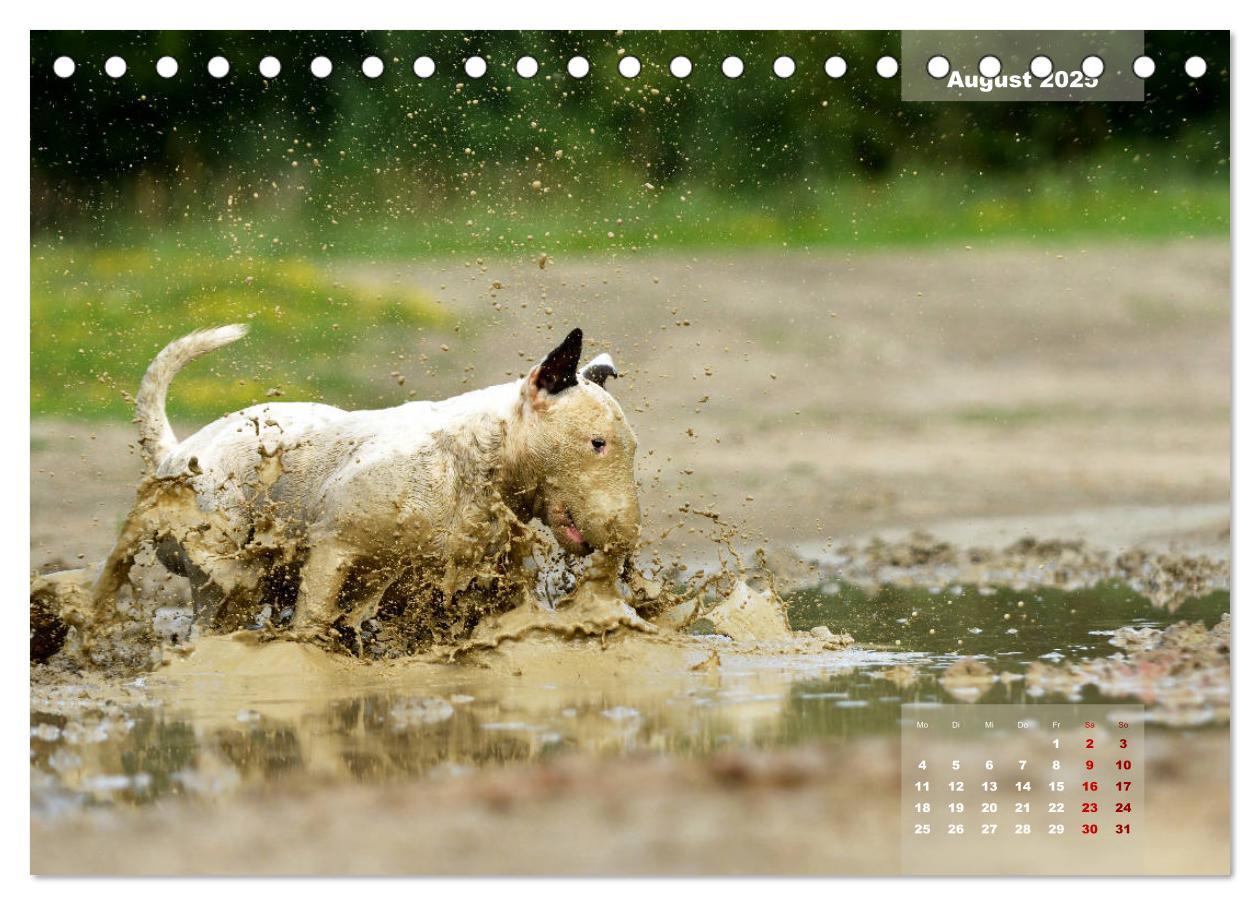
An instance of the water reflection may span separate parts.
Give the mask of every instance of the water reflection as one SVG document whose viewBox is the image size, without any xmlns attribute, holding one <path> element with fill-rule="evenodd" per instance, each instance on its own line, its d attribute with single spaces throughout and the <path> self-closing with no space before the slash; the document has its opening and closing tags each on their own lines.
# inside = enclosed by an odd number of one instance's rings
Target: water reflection
<svg viewBox="0 0 1260 905">
<path fill-rule="evenodd" d="M 897 731 L 901 703 L 942 704 L 953 700 L 940 675 L 963 655 L 985 661 L 997 677 L 978 698 L 984 703 L 1019 703 L 1029 699 L 1021 675 L 1035 659 L 1115 655 L 1109 634 L 1121 625 L 1166 624 L 1171 620 L 1131 592 L 1105 588 L 1090 592 L 887 589 L 869 597 L 852 588 L 828 586 L 801 593 L 792 603 L 796 628 L 824 624 L 862 639 L 862 648 L 844 651 L 753 649 L 716 637 L 693 637 L 680 644 L 579 651 L 584 660 L 557 667 L 555 651 L 493 669 L 450 666 L 354 685 L 338 675 L 323 683 L 302 672 L 248 678 L 213 672 L 163 693 L 160 679 L 140 680 L 133 699 L 35 708 L 31 728 L 33 808 L 43 813 L 103 805 L 142 805 L 169 797 L 215 798 L 282 782 L 381 781 L 479 769 L 486 765 L 543 759 L 562 752 L 703 754 L 728 745 L 790 745 L 817 738 L 849 738 Z M 1228 593 L 1188 602 L 1177 618 L 1200 618 L 1213 625 L 1228 608 Z"/>
<path fill-rule="evenodd" d="M 1164 627 L 1176 621 L 1202 621 L 1211 629 L 1229 610 L 1230 592 L 1218 591 L 1185 601 L 1173 615 L 1122 584 L 1102 584 L 1086 590 L 1039 588 L 1015 591 L 1009 588 L 960 585 L 938 588 L 885 586 L 872 595 L 852 585 L 833 582 L 795 594 L 790 611 L 793 628 L 804 629 L 823 623 L 834 631 L 846 631 L 865 644 L 924 651 L 943 656 L 983 656 L 995 670 L 1014 669 L 1034 658 L 1058 659 L 1108 656 L 1116 652 L 1109 642 L 1113 632 L 1121 626 Z"/>
</svg>

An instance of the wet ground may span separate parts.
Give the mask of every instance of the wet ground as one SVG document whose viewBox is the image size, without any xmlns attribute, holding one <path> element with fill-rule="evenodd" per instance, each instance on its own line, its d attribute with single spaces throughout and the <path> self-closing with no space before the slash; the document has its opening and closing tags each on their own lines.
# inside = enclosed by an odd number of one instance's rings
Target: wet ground
<svg viewBox="0 0 1260 905">
<path fill-rule="evenodd" d="M 33 809 L 39 817 L 76 810 L 148 804 L 168 798 L 218 798 L 255 792 L 275 782 L 315 778 L 371 783 L 460 772 L 521 761 L 541 761 L 571 753 L 703 755 L 748 746 L 771 748 L 899 732 L 902 703 L 1030 703 L 1055 700 L 1147 703 L 1153 726 L 1228 724 L 1228 592 L 1220 590 L 1186 601 L 1175 615 L 1126 588 L 1102 586 L 1082 591 L 886 587 L 871 596 L 853 586 L 830 583 L 790 595 L 790 615 L 797 628 L 815 630 L 797 640 L 738 643 L 718 634 L 702 619 L 682 638 L 642 636 L 522 646 L 469 664 L 361 664 L 283 642 L 260 645 L 248 636 L 208 639 L 156 672 L 109 685 L 90 677 L 37 684 L 32 703 Z M 1134 638 L 1160 634 L 1177 622 L 1221 629 L 1225 653 L 1208 681 L 1188 696 L 1188 676 L 1179 685 L 1180 697 L 1169 707 L 1170 690 L 1152 684 L 1116 690 L 1086 673 L 1123 662 Z M 862 638 L 861 644 L 829 646 L 818 626 Z M 1071 664 L 1084 671 L 1074 683 L 1059 676 Z"/>
<path fill-rule="evenodd" d="M 414 658 L 367 662 L 245 632 L 172 647 L 158 670 L 109 679 L 53 662 L 34 671 L 31 732 L 33 864 L 37 872 L 561 872 L 608 871 L 896 872 L 897 753 L 902 704 L 1077 702 L 1143 705 L 1153 774 L 1149 868 L 1160 873 L 1227 870 L 1228 849 L 1229 597 L 1226 572 L 1202 558 L 1150 557 L 1138 565 L 1068 544 L 1069 561 L 1110 564 L 1114 578 L 1093 585 L 1064 565 L 1064 546 L 1039 551 L 1045 585 L 957 584 L 956 549 L 917 536 L 899 545 L 874 545 L 847 562 L 847 573 L 875 584 L 850 583 L 840 574 L 786 594 L 792 633 L 772 640 L 733 640 L 703 617 L 681 633 L 622 630 L 576 640 L 539 632 L 447 663 Z M 375 843 L 357 859 L 318 855 L 329 842 L 323 834 L 272 850 L 262 839 L 277 818 L 268 801 L 303 827 L 336 806 L 357 808 L 345 820 L 373 823 L 382 808 L 398 821 L 397 796 L 455 808 L 448 818 L 424 817 L 435 833 L 497 832 L 534 807 L 546 832 L 563 834 L 571 859 L 448 851 L 427 841 Z M 662 851 L 618 858 L 591 839 L 574 841 L 554 821 L 576 819 L 593 832 L 621 823 L 628 805 L 610 790 L 620 782 L 621 791 L 692 802 L 684 820 L 712 846 L 691 851 L 677 828 L 650 828 L 656 817 L 639 813 L 635 832 L 657 832 Z M 763 839 L 759 829 L 724 827 L 717 816 L 748 795 L 775 811 L 794 800 L 802 823 L 780 840 Z M 823 800 L 850 794 L 868 821 L 854 826 L 797 799 L 810 789 Z M 197 861 L 186 844 L 166 837 L 225 834 L 229 823 L 255 846 L 247 853 L 218 840 Z M 961 557 L 985 573 L 1004 573 L 1029 552 L 1022 547 Z M 1157 604 L 1132 586 L 1172 586 L 1152 578 L 1156 562 L 1182 579 L 1179 593 Z M 846 852 L 828 857 L 814 845 L 831 834 Z M 102 846 L 104 838 L 137 846 L 121 858 Z M 1160 808 L 1188 811 L 1199 818 L 1181 822 Z M 815 574 L 839 569 L 834 560 L 814 565 Z M 769 849 L 738 853 L 759 838 Z"/>
<path fill-rule="evenodd" d="M 664 553 L 707 568 L 716 548 L 697 509 L 720 511 L 743 549 L 761 544 L 797 634 L 770 640 L 732 640 L 703 618 L 682 635 L 614 631 L 599 639 L 532 638 L 454 662 L 356 662 L 292 644 L 219 637 L 167 654 L 161 669 L 108 677 L 56 663 L 32 669 L 32 868 L 41 873 L 897 873 L 898 714 L 901 703 L 1086 701 L 1146 707 L 1152 827 L 1146 859 L 1150 872 L 1219 872 L 1229 868 L 1229 385 L 1228 246 L 1219 242 L 1089 249 L 977 249 L 825 256 L 553 262 L 551 267 L 408 265 L 364 277 L 442 285 L 442 300 L 473 326 L 458 337 L 428 336 L 411 382 L 436 397 L 501 378 L 532 348 L 579 319 L 593 341 L 605 335 L 628 377 L 616 387 L 640 435 L 646 536 Z M 135 486 L 132 426 L 45 419 L 32 424 L 32 567 L 82 565 L 104 554 Z M 434 351 L 438 342 L 467 353 L 458 363 Z"/>
</svg>

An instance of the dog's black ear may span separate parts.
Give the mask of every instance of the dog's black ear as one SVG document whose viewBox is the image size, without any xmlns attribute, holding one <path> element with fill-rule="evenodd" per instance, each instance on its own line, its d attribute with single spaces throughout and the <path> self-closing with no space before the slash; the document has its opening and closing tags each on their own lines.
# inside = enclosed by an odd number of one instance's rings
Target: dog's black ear
<svg viewBox="0 0 1260 905">
<path fill-rule="evenodd" d="M 538 387 L 553 395 L 577 384 L 577 369 L 581 354 L 583 334 L 580 328 L 575 328 L 566 337 L 561 344 L 551 351 L 538 368 L 535 382 Z"/>
<path fill-rule="evenodd" d="M 611 356 L 606 353 L 601 353 L 585 365 L 582 370 L 582 376 L 603 388 L 608 377 L 619 378 L 619 373 Z"/>
</svg>

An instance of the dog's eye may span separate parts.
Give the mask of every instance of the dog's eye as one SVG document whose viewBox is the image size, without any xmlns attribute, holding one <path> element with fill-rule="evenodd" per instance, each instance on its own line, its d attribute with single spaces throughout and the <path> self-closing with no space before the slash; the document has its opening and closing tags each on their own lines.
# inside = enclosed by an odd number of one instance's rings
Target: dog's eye
<svg viewBox="0 0 1260 905">
<path fill-rule="evenodd" d="M 598 452 L 603 450 L 606 446 L 606 441 L 602 438 L 596 438 L 591 439 L 591 445 L 594 450 Z"/>
</svg>

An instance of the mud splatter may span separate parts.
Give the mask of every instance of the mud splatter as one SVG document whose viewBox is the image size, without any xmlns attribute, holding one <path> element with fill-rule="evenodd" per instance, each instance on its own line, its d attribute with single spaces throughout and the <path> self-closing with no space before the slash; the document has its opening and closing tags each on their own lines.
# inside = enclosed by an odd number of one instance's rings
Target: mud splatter
<svg viewBox="0 0 1260 905">
<path fill-rule="evenodd" d="M 758 592 L 749 587 L 747 583 L 740 579 L 729 594 L 719 603 L 704 614 L 717 632 L 738 641 L 789 638 L 792 634 L 787 618 L 785 604 L 770 592 Z"/>
</svg>

